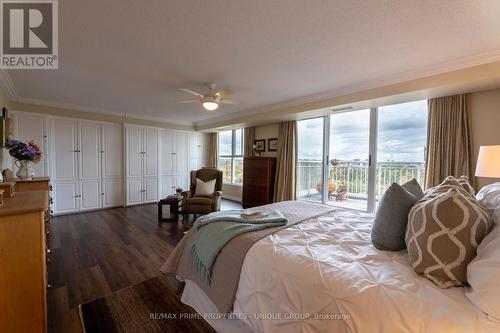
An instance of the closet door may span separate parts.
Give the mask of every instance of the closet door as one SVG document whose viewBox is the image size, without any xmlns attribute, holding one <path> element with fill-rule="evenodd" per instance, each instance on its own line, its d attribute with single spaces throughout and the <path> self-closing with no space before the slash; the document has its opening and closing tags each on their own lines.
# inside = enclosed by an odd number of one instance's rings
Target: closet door
<svg viewBox="0 0 500 333">
<path fill-rule="evenodd" d="M 143 202 L 143 188 L 142 184 L 143 180 L 140 178 L 135 178 L 133 179 L 129 179 L 128 182 L 127 203 L 128 205 L 139 204 Z"/>
<path fill-rule="evenodd" d="M 69 119 L 57 118 L 53 120 L 52 125 L 53 134 L 52 138 L 53 148 L 52 150 L 53 154 L 53 176 L 55 181 L 66 180 L 77 180 L 78 176 L 78 169 L 77 164 L 79 151 L 78 153 L 77 133 L 78 131 L 77 121 Z"/>
<path fill-rule="evenodd" d="M 79 176 L 80 180 L 96 180 L 100 178 L 100 127 L 99 123 L 89 122 L 80 122 L 79 131 L 79 151 L 78 155 L 80 168 Z"/>
<path fill-rule="evenodd" d="M 160 175 L 170 175 L 174 173 L 174 163 L 175 159 L 174 150 L 173 151 L 175 137 L 173 132 L 161 130 L 160 135 L 160 145 L 161 149 L 160 156 Z"/>
<path fill-rule="evenodd" d="M 176 178 L 176 186 L 174 187 L 179 187 L 183 189 L 185 191 L 187 191 L 189 186 L 188 180 L 188 176 L 187 174 L 183 174 L 181 175 L 177 175 Z"/>
<path fill-rule="evenodd" d="M 143 147 L 143 129 L 138 127 L 128 127 L 127 130 L 127 177 L 143 177 L 143 164 L 142 164 L 144 152 Z"/>
<path fill-rule="evenodd" d="M 102 182 L 102 196 L 103 200 L 102 205 L 104 207 L 108 207 L 123 206 L 123 183 L 121 179 L 104 179 Z"/>
<path fill-rule="evenodd" d="M 101 207 L 101 203 L 100 180 L 88 180 L 80 182 L 80 210 L 97 209 Z"/>
<path fill-rule="evenodd" d="M 175 176 L 169 175 L 165 176 L 161 176 L 160 179 L 160 197 L 162 198 L 166 198 L 166 197 L 175 193 Z"/>
<path fill-rule="evenodd" d="M 188 157 L 189 159 L 188 150 L 188 135 L 185 133 L 176 133 L 175 138 L 176 136 L 175 145 L 175 172 L 184 174 L 188 172 Z"/>
<path fill-rule="evenodd" d="M 201 148 L 200 141 L 200 134 L 196 133 L 191 133 L 189 136 L 189 170 L 196 170 L 201 168 L 202 167 L 202 163 L 200 161 L 201 157 L 200 156 L 200 146 Z"/>
<path fill-rule="evenodd" d="M 54 182 L 55 206 L 55 213 L 63 213 L 74 212 L 79 209 L 79 199 L 78 182 L 74 181 L 74 182 Z"/>
<path fill-rule="evenodd" d="M 156 129 L 146 128 L 144 131 L 144 177 L 153 176 L 158 176 L 158 130 Z"/>
<path fill-rule="evenodd" d="M 156 177 L 154 178 L 145 178 L 144 181 L 143 191 L 144 195 L 144 202 L 153 202 L 158 201 L 158 178 Z"/>
<path fill-rule="evenodd" d="M 123 138 L 121 125 L 103 124 L 101 127 L 101 145 L 102 167 L 102 178 L 122 178 L 123 154 L 123 149 L 122 144 Z"/>
<path fill-rule="evenodd" d="M 33 169 L 36 177 L 49 176 L 47 159 L 48 154 L 47 147 L 47 135 L 46 118 L 41 116 L 22 114 L 18 114 L 16 113 L 14 117 L 14 137 L 18 140 L 25 142 L 32 141 L 40 147 L 43 154 L 42 159 L 38 162 L 33 164 Z"/>
</svg>

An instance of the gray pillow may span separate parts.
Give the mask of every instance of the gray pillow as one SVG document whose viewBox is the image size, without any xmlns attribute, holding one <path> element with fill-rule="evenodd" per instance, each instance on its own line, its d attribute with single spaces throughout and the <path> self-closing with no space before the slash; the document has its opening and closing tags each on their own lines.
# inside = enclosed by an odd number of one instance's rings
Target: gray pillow
<svg viewBox="0 0 500 333">
<path fill-rule="evenodd" d="M 402 185 L 401 186 L 407 191 L 417 197 L 418 200 L 422 199 L 424 195 L 424 193 L 420 185 L 416 179 L 414 177 L 413 179 L 409 181 Z"/>
<path fill-rule="evenodd" d="M 416 196 L 409 192 L 397 183 L 393 183 L 382 196 L 377 208 L 371 234 L 372 241 L 376 248 L 382 250 L 395 251 L 399 251 L 406 248 L 405 237 L 406 229 L 408 221 L 408 215 L 411 209 L 419 200 Z"/>
</svg>

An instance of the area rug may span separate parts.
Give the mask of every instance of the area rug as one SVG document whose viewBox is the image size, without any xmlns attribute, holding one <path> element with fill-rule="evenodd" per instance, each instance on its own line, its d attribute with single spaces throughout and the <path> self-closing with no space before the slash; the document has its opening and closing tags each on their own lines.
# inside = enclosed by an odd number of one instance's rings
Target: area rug
<svg viewBox="0 0 500 333">
<path fill-rule="evenodd" d="M 180 301 L 183 285 L 175 280 L 175 276 L 169 275 L 161 275 L 138 284 L 118 291 L 104 297 L 79 306 L 81 322 L 85 333 L 115 333 L 128 332 L 132 333 L 169 332 L 215 332 L 205 320 L 199 317 L 193 309 Z"/>
</svg>

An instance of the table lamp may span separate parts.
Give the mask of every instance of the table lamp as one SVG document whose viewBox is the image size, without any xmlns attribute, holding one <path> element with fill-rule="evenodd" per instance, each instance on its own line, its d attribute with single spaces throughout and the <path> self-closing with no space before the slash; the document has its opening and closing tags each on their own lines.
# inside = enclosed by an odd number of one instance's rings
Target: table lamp
<svg viewBox="0 0 500 333">
<path fill-rule="evenodd" d="M 500 178 L 500 145 L 492 145 L 490 146 L 480 146 L 480 148 L 476 167 L 475 176 L 478 177 L 496 178 Z"/>
</svg>

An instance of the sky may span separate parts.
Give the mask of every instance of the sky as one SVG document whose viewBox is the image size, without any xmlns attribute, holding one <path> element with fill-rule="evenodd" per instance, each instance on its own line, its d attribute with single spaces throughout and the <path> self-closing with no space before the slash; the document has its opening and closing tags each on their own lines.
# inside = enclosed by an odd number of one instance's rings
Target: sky
<svg viewBox="0 0 500 333">
<path fill-rule="evenodd" d="M 380 107 L 378 115 L 378 161 L 417 162 L 423 162 L 425 157 L 426 134 L 427 128 L 427 100 L 411 102 Z M 330 149 L 329 153 L 330 159 L 349 160 L 367 160 L 369 145 L 369 109 L 356 111 L 332 114 L 330 124 Z M 298 122 L 298 149 L 299 159 L 322 159 L 323 122 L 322 117 Z"/>
</svg>

